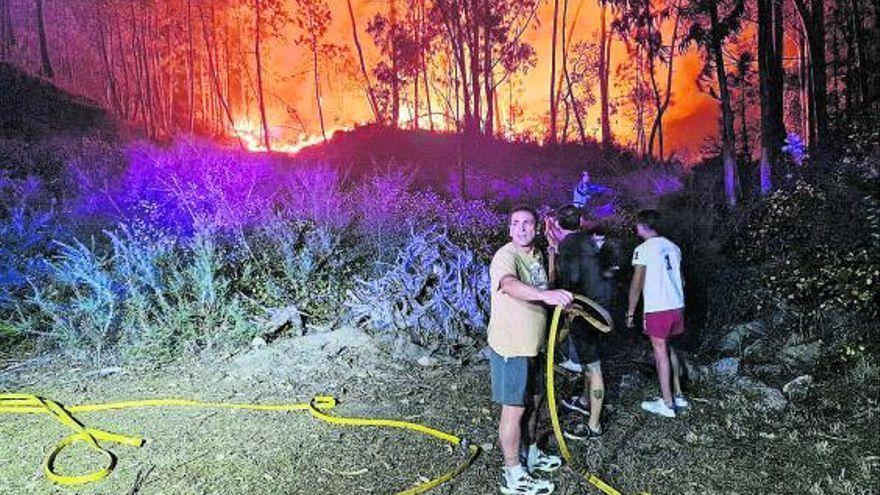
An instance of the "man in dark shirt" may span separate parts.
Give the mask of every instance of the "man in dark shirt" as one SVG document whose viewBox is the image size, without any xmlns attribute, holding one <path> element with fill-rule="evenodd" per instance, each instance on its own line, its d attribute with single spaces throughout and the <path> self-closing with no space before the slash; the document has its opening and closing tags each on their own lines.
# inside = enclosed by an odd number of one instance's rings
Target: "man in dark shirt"
<svg viewBox="0 0 880 495">
<path fill-rule="evenodd" d="M 606 307 L 610 304 L 610 290 L 604 290 L 605 282 L 599 256 L 600 251 L 594 242 L 591 233 L 578 231 L 582 212 L 572 204 L 560 209 L 557 213 L 557 220 L 563 234 L 558 246 L 557 279 L 559 288 L 583 295 Z M 564 407 L 589 417 L 587 424 L 577 423 L 574 428 L 568 428 L 564 433 L 567 438 L 580 439 L 600 436 L 602 432 L 600 421 L 604 396 L 604 385 L 599 354 L 600 334 L 582 319 L 576 318 L 570 324 L 570 335 L 577 357 L 585 370 L 583 393 L 562 401 Z"/>
</svg>

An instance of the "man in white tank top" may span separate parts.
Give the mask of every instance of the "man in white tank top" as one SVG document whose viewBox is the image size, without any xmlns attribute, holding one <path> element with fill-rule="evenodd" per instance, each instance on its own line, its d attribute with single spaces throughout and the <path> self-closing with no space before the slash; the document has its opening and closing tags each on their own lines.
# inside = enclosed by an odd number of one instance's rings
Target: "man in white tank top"
<svg viewBox="0 0 880 495">
<path fill-rule="evenodd" d="M 683 316 L 684 302 L 683 283 L 681 273 L 681 250 L 657 231 L 661 215 L 655 210 L 644 210 L 637 215 L 636 233 L 644 242 L 635 249 L 632 261 L 634 272 L 630 287 L 628 310 L 626 316 L 627 327 L 632 328 L 635 312 L 640 296 L 644 297 L 644 333 L 651 339 L 662 397 L 655 400 L 642 402 L 641 407 L 648 412 L 666 417 L 675 417 L 677 409 L 688 408 L 688 403 L 681 390 L 680 381 L 680 363 L 674 350 L 669 343 L 670 339 L 684 333 L 684 320 Z"/>
</svg>

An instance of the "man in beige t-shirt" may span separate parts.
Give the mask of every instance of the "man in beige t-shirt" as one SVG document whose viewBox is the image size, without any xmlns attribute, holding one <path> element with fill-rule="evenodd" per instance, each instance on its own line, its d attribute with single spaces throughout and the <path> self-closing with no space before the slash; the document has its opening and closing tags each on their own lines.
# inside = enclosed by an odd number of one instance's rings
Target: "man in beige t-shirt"
<svg viewBox="0 0 880 495">
<path fill-rule="evenodd" d="M 546 454 L 536 446 L 536 414 L 542 398 L 539 390 L 533 386 L 539 373 L 539 365 L 535 358 L 545 344 L 547 311 L 545 306 L 568 305 L 572 300 L 572 293 L 562 290 L 548 290 L 547 274 L 542 254 L 534 245 L 538 216 L 532 208 L 516 206 L 509 215 L 509 233 L 511 241 L 496 252 L 490 265 L 491 295 L 491 307 L 488 331 L 493 402 L 500 404 L 499 439 L 504 457 L 504 466 L 500 491 L 505 494 L 547 495 L 555 491 L 555 485 L 548 480 L 532 478 L 529 472 L 536 470 L 550 472 L 559 468 L 562 463 L 559 457 Z M 521 459 L 521 446 L 528 446 Z M 526 432 L 522 428 L 523 420 L 527 425 Z"/>
</svg>

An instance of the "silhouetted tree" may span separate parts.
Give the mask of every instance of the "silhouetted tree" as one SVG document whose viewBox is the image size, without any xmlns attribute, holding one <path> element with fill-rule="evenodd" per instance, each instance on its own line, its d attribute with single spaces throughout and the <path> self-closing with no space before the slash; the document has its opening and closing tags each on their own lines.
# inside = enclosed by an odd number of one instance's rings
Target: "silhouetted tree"
<svg viewBox="0 0 880 495">
<path fill-rule="evenodd" d="M 293 0 L 298 10 L 294 20 L 301 33 L 295 41 L 299 44 L 303 44 L 309 48 L 312 54 L 312 62 L 315 97 L 318 111 L 320 126 L 323 139 L 327 139 L 324 121 L 323 110 L 321 99 L 318 64 L 319 54 L 323 49 L 328 49 L 322 43 L 322 39 L 326 33 L 329 24 L 332 18 L 329 7 L 324 0 Z"/>
<path fill-rule="evenodd" d="M 721 137 L 725 195 L 729 206 L 737 205 L 738 179 L 735 151 L 734 119 L 727 73 L 725 68 L 724 47 L 726 40 L 741 29 L 741 22 L 744 11 L 744 0 L 730 0 L 719 2 L 712 0 L 692 0 L 690 4 L 682 9 L 682 13 L 690 22 L 690 29 L 681 46 L 682 50 L 687 49 L 690 44 L 694 43 L 704 50 L 704 65 L 702 75 L 710 80 L 714 69 L 714 77 L 718 87 L 718 93 L 710 86 L 709 93 L 718 100 L 721 108 Z"/>
<path fill-rule="evenodd" d="M 760 190 L 762 194 L 768 193 L 772 186 L 772 171 L 777 169 L 785 134 L 783 119 L 783 99 L 784 87 L 783 54 L 784 48 L 782 6 L 782 0 L 757 0 L 758 22 L 758 55 L 761 119 Z"/>
<path fill-rule="evenodd" d="M 54 78 L 54 71 L 51 64 L 48 51 L 48 45 L 46 37 L 44 13 L 43 4 L 43 0 L 36 0 L 36 12 L 38 36 L 40 46 L 41 66 L 41 70 L 42 74 L 49 78 Z"/>
</svg>

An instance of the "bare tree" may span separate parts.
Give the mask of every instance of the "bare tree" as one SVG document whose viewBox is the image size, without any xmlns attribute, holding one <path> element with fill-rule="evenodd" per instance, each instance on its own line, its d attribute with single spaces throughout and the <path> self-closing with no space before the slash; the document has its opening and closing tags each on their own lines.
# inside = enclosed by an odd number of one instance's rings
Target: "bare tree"
<svg viewBox="0 0 880 495">
<path fill-rule="evenodd" d="M 13 47 L 16 43 L 12 18 L 10 0 L 0 0 L 0 58 L 8 60 L 11 56 Z"/>
<path fill-rule="evenodd" d="M 811 146 L 826 146 L 828 137 L 828 124 L 827 69 L 825 50 L 825 7 L 824 0 L 809 0 L 809 6 L 805 0 L 793 0 L 801 18 L 808 45 L 809 65 L 808 69 L 810 98 L 809 112 L 811 117 L 810 121 L 812 124 L 809 129 Z"/>
<path fill-rule="evenodd" d="M 768 193 L 772 186 L 772 170 L 778 168 L 778 162 L 785 132 L 783 121 L 783 86 L 784 82 L 783 59 L 783 33 L 782 0 L 757 0 L 758 16 L 758 53 L 761 123 L 760 189 L 762 194 Z"/>
<path fill-rule="evenodd" d="M 557 27 L 559 4 L 559 0 L 554 0 L 554 4 L 552 28 L 551 57 L 550 90 L 549 142 L 552 144 L 557 144 L 557 101 L 555 96 L 556 82 L 556 51 Z"/>
<path fill-rule="evenodd" d="M 43 75 L 49 78 L 54 78 L 54 71 L 49 56 L 46 36 L 44 15 L 43 0 L 36 0 L 36 12 L 38 35 L 40 45 L 41 67 L 41 71 Z"/>
<path fill-rule="evenodd" d="M 301 32 L 296 41 L 300 44 L 306 44 L 312 53 L 312 63 L 314 87 L 314 91 L 318 112 L 321 131 L 323 139 L 327 139 L 323 113 L 323 108 L 321 99 L 319 73 L 319 53 L 322 49 L 322 39 L 326 33 L 331 17 L 330 9 L 324 0 L 294 0 L 297 7 L 297 14 L 294 21 Z"/>
<path fill-rule="evenodd" d="M 600 12 L 600 35 L 598 67 L 599 74 L 601 137 L 603 146 L 607 147 L 611 145 L 614 139 L 611 131 L 610 120 L 609 88 L 611 67 L 611 56 L 612 30 L 608 29 L 606 15 L 608 8 L 608 0 L 600 0 L 601 7 Z"/>
<path fill-rule="evenodd" d="M 262 0 L 254 0 L 255 29 L 254 34 L 254 53 L 256 64 L 257 91 L 263 136 L 264 145 L 267 150 L 271 150 L 270 135 L 267 121 L 264 96 L 262 72 L 261 38 L 262 24 Z"/>
<path fill-rule="evenodd" d="M 376 122 L 380 122 L 383 120 L 379 112 L 374 92 L 366 66 L 361 45 L 359 39 L 353 10 L 351 0 L 347 0 L 347 5 L 350 18 L 353 39 L 357 52 L 360 66 L 366 88 L 365 90 L 372 113 Z"/>
<path fill-rule="evenodd" d="M 683 41 L 681 48 L 686 49 L 692 41 L 704 49 L 704 65 L 702 75 L 705 79 L 711 78 L 714 68 L 714 77 L 718 87 L 718 94 L 711 87 L 709 93 L 718 99 L 721 107 L 722 120 L 721 125 L 722 155 L 724 174 L 724 188 L 728 205 L 736 206 L 739 186 L 736 158 L 734 119 L 731 103 L 731 97 L 724 57 L 724 44 L 727 38 L 741 29 L 741 21 L 744 11 L 744 0 L 728 0 L 720 3 L 724 10 L 723 14 L 719 8 L 719 3 L 714 0 L 693 0 L 682 12 L 691 22 L 689 33 Z"/>
</svg>

